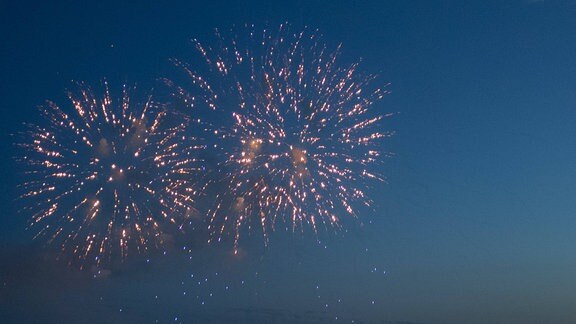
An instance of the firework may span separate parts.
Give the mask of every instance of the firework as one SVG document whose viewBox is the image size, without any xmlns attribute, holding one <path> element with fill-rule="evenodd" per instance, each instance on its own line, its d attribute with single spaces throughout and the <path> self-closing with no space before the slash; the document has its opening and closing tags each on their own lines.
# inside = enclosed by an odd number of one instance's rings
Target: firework
<svg viewBox="0 0 576 324">
<path fill-rule="evenodd" d="M 194 39 L 197 54 L 201 57 L 202 66 L 176 62 L 189 76 L 191 90 L 185 86 L 178 87 L 177 92 L 188 104 L 196 109 L 203 106 L 232 118 L 224 131 L 215 131 L 221 140 L 219 146 L 224 153 L 225 162 L 220 166 L 226 175 L 222 181 L 226 189 L 218 193 L 216 205 L 210 212 L 210 228 L 213 239 L 220 240 L 225 233 L 233 232 L 236 249 L 243 228 L 259 227 L 267 243 L 268 232 L 280 224 L 295 230 L 309 226 L 316 233 L 319 227 L 338 228 L 342 217 L 356 217 L 359 206 L 368 206 L 372 203 L 365 193 L 369 180 L 383 180 L 374 170 L 381 160 L 381 141 L 391 133 L 381 131 L 381 122 L 386 116 L 373 111 L 370 107 L 386 93 L 372 86 L 373 76 L 359 73 L 357 63 L 346 66 L 340 65 L 340 46 L 331 52 L 315 31 L 292 31 L 288 25 L 281 25 L 278 31 L 259 30 L 253 26 L 247 26 L 239 33 L 224 34 L 216 31 L 216 39 L 210 47 Z"/>
<path fill-rule="evenodd" d="M 222 181 L 226 189 L 219 192 L 215 206 L 210 212 L 210 228 L 213 239 L 219 240 L 232 229 L 236 251 L 243 227 L 251 228 L 255 224 L 261 229 L 266 244 L 269 230 L 273 230 L 280 222 L 295 231 L 309 225 L 315 233 L 319 227 L 338 228 L 342 216 L 356 217 L 359 206 L 372 204 L 366 193 L 368 180 L 382 181 L 382 177 L 375 170 L 381 161 L 381 140 L 391 134 L 381 131 L 381 123 L 385 116 L 369 108 L 386 93 L 370 85 L 374 76 L 358 73 L 358 64 L 343 66 L 339 63 L 340 47 L 331 52 L 316 33 L 305 29 L 299 32 L 291 31 L 289 25 L 281 25 L 278 31 L 258 30 L 253 26 L 246 26 L 243 33 L 222 34 L 216 30 L 216 41 L 209 47 L 194 39 L 198 54 L 206 64 L 200 67 L 177 62 L 187 73 L 191 82 L 192 92 L 181 86 L 176 90 L 191 107 L 204 106 L 232 118 L 227 131 L 215 131 L 221 140 L 220 149 L 224 152 L 225 161 L 221 166 L 226 175 Z"/>
<path fill-rule="evenodd" d="M 120 101 L 113 99 L 106 83 L 101 99 L 87 86 L 79 83 L 77 92 L 69 92 L 70 109 L 66 110 L 49 101 L 41 110 L 44 123 L 29 126 L 23 146 L 26 153 L 21 159 L 25 163 L 29 182 L 23 183 L 24 193 L 22 197 L 26 202 L 25 212 L 32 214 L 31 227 L 38 229 L 37 237 L 46 237 L 48 242 L 61 245 L 62 251 L 71 254 L 82 261 L 93 260 L 96 264 L 116 256 L 123 258 L 132 251 L 143 253 L 164 246 L 169 237 L 166 231 L 172 227 L 177 229 L 194 210 L 195 200 L 201 190 L 195 181 L 195 175 L 202 170 L 202 161 L 197 158 L 197 152 L 204 149 L 194 137 L 186 136 L 187 121 L 174 117 L 149 97 L 142 102 L 135 101 L 130 94 L 135 89 L 124 86 Z"/>
</svg>

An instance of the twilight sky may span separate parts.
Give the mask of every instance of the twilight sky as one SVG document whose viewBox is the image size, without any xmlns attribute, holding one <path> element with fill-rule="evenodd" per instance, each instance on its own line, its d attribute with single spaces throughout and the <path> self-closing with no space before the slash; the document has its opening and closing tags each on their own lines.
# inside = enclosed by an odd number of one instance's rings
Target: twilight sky
<svg viewBox="0 0 576 324">
<path fill-rule="evenodd" d="M 1 136 L 0 192 L 0 323 L 70 322 L 81 323 L 161 322 L 322 323 L 569 323 L 576 322 L 576 151 L 576 2 L 570 1 L 247 1 L 142 1 L 139 5 L 100 1 L 85 3 L 64 0 L 52 5 L 40 0 L 0 3 L 0 77 Z M 169 251 L 168 255 L 126 262 L 100 278 L 91 278 L 90 271 L 77 271 L 55 261 L 51 250 L 32 240 L 33 233 L 26 230 L 26 215 L 18 214 L 17 186 L 22 180 L 12 156 L 17 154 L 12 135 L 22 129 L 22 122 L 38 122 L 36 106 L 48 99 L 65 103 L 64 90 L 75 80 L 96 84 L 105 78 L 112 84 L 135 83 L 144 88 L 157 87 L 161 78 L 178 74 L 168 59 L 192 57 L 191 38 L 209 38 L 213 29 L 248 23 L 275 25 L 285 22 L 319 29 L 329 46 L 343 45 L 342 60 L 350 63 L 361 57 L 363 70 L 375 73 L 391 93 L 373 108 L 396 114 L 383 125 L 397 134 L 384 144 L 395 156 L 386 160 L 382 172 L 388 180 L 368 192 L 377 205 L 373 214 L 361 215 L 365 224 L 338 234 L 323 234 L 323 244 L 317 244 L 314 237 L 276 232 L 266 249 L 256 237 L 244 244 L 240 257 L 232 257 L 229 246 L 190 242 L 189 252 Z"/>
</svg>

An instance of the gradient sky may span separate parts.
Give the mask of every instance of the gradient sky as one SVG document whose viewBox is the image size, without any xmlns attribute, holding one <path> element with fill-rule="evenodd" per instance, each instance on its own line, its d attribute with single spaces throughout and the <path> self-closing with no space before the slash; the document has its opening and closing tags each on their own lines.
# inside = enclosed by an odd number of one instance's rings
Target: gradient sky
<svg viewBox="0 0 576 324">
<path fill-rule="evenodd" d="M 248 323 L 260 322 L 475 323 L 576 323 L 576 56 L 576 4 L 572 1 L 422 1 L 181 1 L 177 2 L 143 1 L 139 5 L 96 1 L 91 3 L 28 1 L 0 3 L 0 78 L 1 133 L 0 200 L 0 322 L 155 322 L 223 322 L 235 319 Z M 241 258 L 233 258 L 226 246 L 200 247 L 188 254 L 179 253 L 124 265 L 105 278 L 95 279 L 53 261 L 50 251 L 31 241 L 32 233 L 25 230 L 26 216 L 17 213 L 16 186 L 21 180 L 15 172 L 13 133 L 20 131 L 22 122 L 38 120 L 36 106 L 48 99 L 63 103 L 71 79 L 96 84 L 105 78 L 113 84 L 136 83 L 144 88 L 156 86 L 158 79 L 176 73 L 168 58 L 186 58 L 194 51 L 189 39 L 210 37 L 212 29 L 247 23 L 275 25 L 285 22 L 319 29 L 331 47 L 343 43 L 343 60 L 351 62 L 361 57 L 363 70 L 376 73 L 391 93 L 374 108 L 397 114 L 384 124 L 397 135 L 385 143 L 393 154 L 382 170 L 388 180 L 370 193 L 377 205 L 375 214 L 363 215 L 366 225 L 328 238 L 319 246 L 312 237 L 296 237 L 277 232 L 266 250 L 255 240 L 244 248 Z"/>
</svg>

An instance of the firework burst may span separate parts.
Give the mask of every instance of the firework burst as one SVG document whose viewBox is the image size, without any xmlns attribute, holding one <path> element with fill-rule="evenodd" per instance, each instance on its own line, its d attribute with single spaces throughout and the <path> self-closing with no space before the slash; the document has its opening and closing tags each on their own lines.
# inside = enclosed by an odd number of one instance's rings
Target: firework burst
<svg viewBox="0 0 576 324">
<path fill-rule="evenodd" d="M 198 54 L 206 64 L 200 67 L 177 62 L 188 74 L 193 92 L 181 86 L 176 90 L 191 107 L 204 106 L 232 117 L 227 131 L 216 131 L 222 140 L 220 147 L 226 156 L 221 168 L 225 174 L 225 189 L 218 194 L 217 203 L 210 213 L 210 228 L 213 240 L 218 240 L 232 228 L 236 249 L 243 228 L 260 227 L 267 243 L 269 232 L 281 223 L 294 231 L 309 226 L 316 232 L 320 226 L 332 228 L 339 227 L 341 216 L 356 217 L 359 206 L 372 204 L 365 192 L 368 180 L 383 180 L 374 170 L 381 159 L 381 140 L 391 134 L 380 130 L 384 116 L 369 108 L 386 93 L 371 86 L 374 76 L 358 73 L 358 64 L 343 66 L 339 63 L 340 46 L 331 52 L 316 33 L 308 30 L 293 32 L 288 25 L 281 25 L 278 31 L 260 30 L 248 25 L 241 33 L 222 34 L 216 30 L 216 41 L 210 47 L 194 39 Z"/>
<path fill-rule="evenodd" d="M 184 219 L 191 215 L 196 198 L 201 190 L 195 181 L 195 176 L 202 168 L 202 162 L 196 156 L 204 147 L 196 144 L 196 138 L 185 136 L 186 122 L 169 114 L 149 97 L 143 102 L 135 102 L 130 95 L 132 89 L 125 86 L 120 100 L 114 100 L 105 84 L 103 96 L 99 99 L 89 87 L 79 83 L 78 91 L 68 93 L 71 104 L 69 111 L 49 102 L 42 108 L 43 125 L 29 125 L 22 146 L 26 153 L 21 159 L 25 164 L 29 181 L 23 184 L 24 192 L 22 197 L 27 203 L 24 211 L 32 214 L 31 227 L 39 229 L 36 237 L 46 237 L 49 243 L 60 244 L 63 252 L 73 254 L 74 259 L 99 263 L 117 255 L 123 258 L 132 251 L 143 253 L 164 246 L 169 237 L 166 233 L 168 228 L 181 226 Z"/>
</svg>

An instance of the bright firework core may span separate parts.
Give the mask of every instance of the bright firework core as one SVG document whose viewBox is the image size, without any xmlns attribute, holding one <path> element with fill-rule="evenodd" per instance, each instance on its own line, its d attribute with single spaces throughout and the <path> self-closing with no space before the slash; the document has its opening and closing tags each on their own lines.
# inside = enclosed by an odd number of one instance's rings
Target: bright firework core
<svg viewBox="0 0 576 324">
<path fill-rule="evenodd" d="M 145 181 L 146 172 L 142 170 L 145 166 L 143 161 L 139 158 L 140 147 L 144 144 L 140 143 L 142 135 L 137 133 L 124 135 L 121 142 L 127 137 L 130 139 L 124 143 L 118 144 L 113 142 L 109 143 L 105 138 L 101 139 L 100 144 L 97 150 L 97 157 L 94 161 L 101 166 L 101 172 L 104 177 L 108 176 L 108 182 L 113 183 L 118 190 L 123 189 L 125 190 L 133 185 L 139 185 L 139 182 Z M 118 154 L 116 147 L 122 147 L 126 150 L 125 154 Z"/>
<path fill-rule="evenodd" d="M 300 177 L 304 176 L 307 172 L 307 168 L 306 166 L 307 162 L 307 158 L 306 151 L 297 148 L 291 147 L 291 152 L 292 162 L 297 172 Z"/>
</svg>

